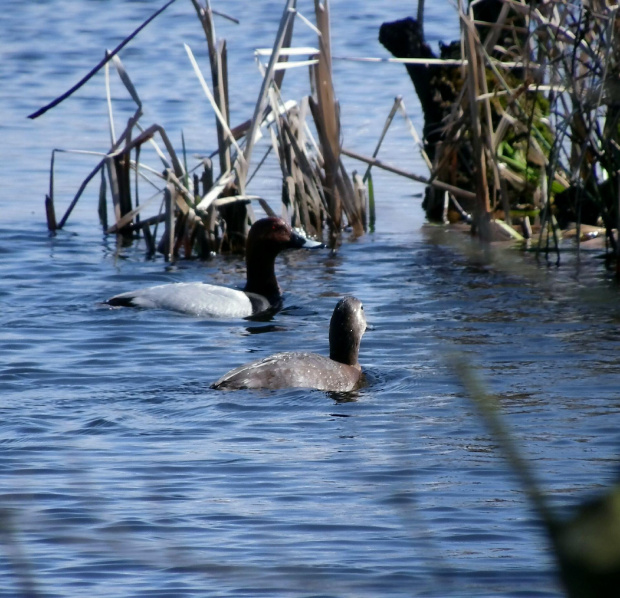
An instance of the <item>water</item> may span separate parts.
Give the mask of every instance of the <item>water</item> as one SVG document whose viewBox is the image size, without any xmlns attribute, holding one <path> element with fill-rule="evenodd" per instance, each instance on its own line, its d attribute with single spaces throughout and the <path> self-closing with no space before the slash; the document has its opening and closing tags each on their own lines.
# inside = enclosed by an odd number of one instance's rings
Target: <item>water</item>
<svg viewBox="0 0 620 598">
<path fill-rule="evenodd" d="M 336 258 L 324 252 L 291 252 L 279 257 L 278 273 L 287 308 L 270 322 L 213 322 L 161 312 L 109 310 L 99 303 L 114 293 L 157 282 L 203 280 L 233 285 L 244 280 L 242 263 L 226 256 L 206 263 L 146 260 L 141 244 L 121 249 L 97 227 L 96 188 L 89 190 L 57 237 L 47 236 L 43 206 L 52 147 L 105 150 L 109 146 L 102 76 L 34 123 L 24 117 L 67 89 L 153 10 L 152 3 L 109 1 L 81 3 L 56 0 L 40 3 L 4 2 L 0 66 L 2 215 L 0 219 L 0 349 L 0 507 L 1 511 L 0 596 L 475 596 L 560 596 L 552 557 L 543 532 L 521 488 L 463 390 L 447 359 L 455 351 L 468 360 L 499 399 L 512 432 L 557 512 L 568 513 L 582 500 L 606 489 L 617 475 L 620 320 L 616 292 L 600 270 L 579 273 L 570 263 L 557 272 L 505 252 L 491 261 L 470 251 L 467 241 L 423 226 L 419 186 L 376 172 L 378 220 L 376 233 L 343 245 Z M 121 55 L 146 105 L 146 122 L 158 122 L 195 152 L 210 148 L 212 117 L 188 65 L 181 42 L 186 40 L 203 59 L 203 40 L 190 3 L 178 2 Z M 304 390 L 221 393 L 208 385 L 232 366 L 276 351 L 300 348 L 326 352 L 328 319 L 339 296 L 349 293 L 362 299 L 373 329 L 363 338 L 360 360 L 368 374 L 369 385 L 348 398 Z M 345 145 L 370 155 L 395 95 L 400 93 L 419 126 L 415 94 L 402 66 L 338 62 L 334 69 L 343 115 Z M 232 89 L 248 90 L 233 94 L 233 123 L 248 118 L 260 83 L 250 55 L 254 47 L 271 45 L 282 4 L 229 2 L 220 10 L 245 17 L 239 27 L 217 21 L 218 31 L 228 39 Z M 337 2 L 332 5 L 334 56 L 386 56 L 376 40 L 379 23 L 408 15 L 410 3 Z M 57 166 L 57 210 L 63 211 L 93 159 L 62 155 Z M 426 172 L 401 124 L 389 134 L 381 158 L 420 173 Z M 426 31 L 433 43 L 456 37 L 456 20 L 447 3 L 428 6 Z M 257 193 L 277 198 L 279 182 L 268 170 L 256 180 Z M 290 98 L 306 92 L 305 73 L 288 78 Z M 316 43 L 298 26 L 299 44 Z"/>
</svg>

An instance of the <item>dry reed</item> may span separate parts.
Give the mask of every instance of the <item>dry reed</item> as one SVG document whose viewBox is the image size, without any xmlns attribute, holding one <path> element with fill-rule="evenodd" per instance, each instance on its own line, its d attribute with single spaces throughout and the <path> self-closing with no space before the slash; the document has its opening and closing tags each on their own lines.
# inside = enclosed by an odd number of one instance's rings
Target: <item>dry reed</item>
<svg viewBox="0 0 620 598">
<path fill-rule="evenodd" d="M 321 239 L 327 225 L 329 233 L 329 245 L 334 249 L 339 245 L 343 228 L 348 225 L 356 236 L 363 234 L 366 228 L 367 194 L 362 181 L 352 182 L 340 159 L 340 116 L 331 74 L 329 7 L 327 3 L 315 2 L 318 49 L 292 48 L 293 26 L 298 16 L 295 0 L 286 1 L 273 49 L 257 53 L 263 76 L 263 83 L 251 119 L 235 127 L 230 126 L 226 42 L 217 38 L 214 19 L 215 13 L 208 0 L 204 6 L 197 0 L 191 0 L 205 35 L 211 73 L 211 87 L 205 80 L 189 46 L 185 45 L 190 62 L 216 117 L 217 147 L 211 155 L 218 157 L 219 175 L 214 176 L 212 159 L 202 159 L 190 169 L 185 151 L 181 161 L 164 128 L 157 124 L 142 127 L 142 102 L 118 55 L 121 48 L 172 2 L 167 3 L 112 52 L 74 88 L 32 116 L 37 116 L 64 99 L 105 65 L 111 146 L 82 184 L 61 220 L 56 222 L 54 203 L 54 151 L 50 171 L 50 191 L 46 199 L 49 230 L 62 228 L 89 183 L 100 173 L 99 213 L 106 232 L 128 237 L 142 236 L 149 252 L 160 251 L 167 258 L 205 256 L 222 251 L 244 251 L 246 232 L 254 219 L 253 203 L 259 203 L 268 214 L 276 213 L 264 200 L 247 192 L 251 180 L 250 167 L 258 131 L 267 127 L 272 144 L 258 164 L 257 170 L 271 152 L 279 159 L 282 175 L 282 209 L 293 225 Z M 116 138 L 108 72 L 110 61 L 137 107 L 121 134 Z M 299 102 L 283 101 L 281 92 L 284 75 L 287 68 L 310 67 L 313 93 Z M 154 150 L 160 166 L 148 166 L 145 157 L 147 148 Z M 138 201 L 144 185 L 157 191 L 145 202 Z M 106 195 L 111 197 L 114 222 L 108 227 Z M 160 206 L 156 214 L 149 213 L 157 199 Z M 311 114 L 316 137 L 306 121 Z M 288 59 L 306 54 L 309 59 L 293 61 Z M 269 58 L 266 67 L 260 61 L 261 57 Z"/>
</svg>

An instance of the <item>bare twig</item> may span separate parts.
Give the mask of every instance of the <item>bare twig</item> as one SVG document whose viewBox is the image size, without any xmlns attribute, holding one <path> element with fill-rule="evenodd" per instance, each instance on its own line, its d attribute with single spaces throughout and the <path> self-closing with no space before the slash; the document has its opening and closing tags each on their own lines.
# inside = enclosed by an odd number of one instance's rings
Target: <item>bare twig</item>
<svg viewBox="0 0 620 598">
<path fill-rule="evenodd" d="M 476 194 L 470 191 L 464 190 L 439 180 L 430 179 L 408 172 L 379 160 L 367 157 L 346 148 L 341 148 L 342 154 L 361 161 L 394 173 L 409 179 L 447 191 L 457 196 L 472 200 L 476 200 Z"/>
<path fill-rule="evenodd" d="M 66 92 L 48 104 L 28 116 L 31 120 L 37 118 L 69 97 L 89 80 L 142 30 L 154 19 L 177 0 L 170 0 L 146 20 L 114 49 L 110 52 L 106 52 L 105 57 L 86 75 L 76 84 Z"/>
</svg>

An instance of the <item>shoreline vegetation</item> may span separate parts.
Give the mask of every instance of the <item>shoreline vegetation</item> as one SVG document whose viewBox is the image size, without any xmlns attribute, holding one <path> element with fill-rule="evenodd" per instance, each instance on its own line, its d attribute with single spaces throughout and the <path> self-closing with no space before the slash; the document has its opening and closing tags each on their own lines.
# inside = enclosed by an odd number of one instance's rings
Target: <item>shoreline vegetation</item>
<svg viewBox="0 0 620 598">
<path fill-rule="evenodd" d="M 379 38 L 384 47 L 405 64 L 419 98 L 424 116 L 424 142 L 422 150 L 433 179 L 473 193 L 474 197 L 452 193 L 435 185 L 427 187 L 423 206 L 430 222 L 471 222 L 472 232 L 485 241 L 517 240 L 547 255 L 554 252 L 559 265 L 561 238 L 574 238 L 578 252 L 583 242 L 604 250 L 608 266 L 615 262 L 616 276 L 620 276 L 619 210 L 620 120 L 620 52 L 618 7 L 604 3 L 535 2 L 503 0 L 476 0 L 465 7 L 459 2 L 460 39 L 440 46 L 440 58 L 435 55 L 423 37 L 423 2 L 419 3 L 417 20 L 410 18 L 382 24 Z"/>
<path fill-rule="evenodd" d="M 429 222 L 459 224 L 484 242 L 503 241 L 518 243 L 560 261 L 561 238 L 575 239 L 577 249 L 591 245 L 605 252 L 607 266 L 614 264 L 620 277 L 620 246 L 618 242 L 620 145 L 618 86 L 620 51 L 616 7 L 575 5 L 562 1 L 542 5 L 499 0 L 478 0 L 458 10 L 461 38 L 441 46 L 438 58 L 424 40 L 422 1 L 416 17 L 382 24 L 378 41 L 407 67 L 424 113 L 424 135 L 419 135 L 397 96 L 371 157 L 341 145 L 339 107 L 333 81 L 329 3 L 315 0 L 315 24 L 297 11 L 296 0 L 286 0 L 273 48 L 254 52 L 264 80 L 251 118 L 233 127 L 229 121 L 226 40 L 216 37 L 215 17 L 236 20 L 211 8 L 210 1 L 191 0 L 205 37 L 209 54 L 210 84 L 203 75 L 190 47 L 184 45 L 196 76 L 214 112 L 218 147 L 208 155 L 191 157 L 173 147 L 166 131 L 159 124 L 142 125 L 142 102 L 117 53 L 175 0 L 169 0 L 70 90 L 29 117 L 36 118 L 71 95 L 101 69 L 105 68 L 111 147 L 85 179 L 61 219 L 57 221 L 54 200 L 54 160 L 57 150 L 52 151 L 49 194 L 45 197 L 49 230 L 62 229 L 87 185 L 101 174 L 99 212 L 105 232 L 127 239 L 143 237 L 149 254 L 160 252 L 168 259 L 209 256 L 221 252 L 242 252 L 248 228 L 255 219 L 253 205 L 259 204 L 269 216 L 275 211 L 264 199 L 247 192 L 252 179 L 271 152 L 277 157 L 282 173 L 281 214 L 295 227 L 337 249 L 345 227 L 356 238 L 375 226 L 372 168 L 380 168 L 427 185 L 423 205 Z M 426 177 L 386 163 L 378 157 L 385 134 L 400 110 L 430 172 Z M 109 81 L 109 65 L 113 65 L 137 108 L 120 135 L 116 135 Z M 284 99 L 283 80 L 289 68 L 309 68 L 311 92 L 299 101 Z M 293 33 L 296 22 L 312 29 L 317 35 L 317 48 L 293 46 Z M 352 158 L 367 168 L 363 175 L 347 173 L 341 156 Z M 256 139 L 267 134 L 272 144 L 252 163 Z M 160 163 L 153 166 L 141 161 L 148 145 L 155 150 Z M 114 222 L 108 223 L 107 196 L 111 197 Z"/>
</svg>

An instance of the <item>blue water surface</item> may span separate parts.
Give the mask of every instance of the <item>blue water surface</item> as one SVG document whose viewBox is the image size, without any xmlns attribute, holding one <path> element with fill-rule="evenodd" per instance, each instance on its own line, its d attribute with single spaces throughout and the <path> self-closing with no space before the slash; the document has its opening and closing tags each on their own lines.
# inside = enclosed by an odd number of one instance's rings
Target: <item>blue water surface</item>
<svg viewBox="0 0 620 598">
<path fill-rule="evenodd" d="M 164 312 L 109 309 L 100 302 L 115 293 L 161 282 L 205 280 L 233 286 L 244 281 L 244 262 L 233 256 L 169 264 L 160 256 L 148 260 L 143 243 L 124 246 L 102 233 L 97 214 L 98 182 L 89 187 L 62 231 L 48 235 L 43 201 L 48 189 L 51 152 L 55 148 L 106 152 L 110 144 L 103 72 L 63 103 L 33 122 L 25 117 L 69 88 L 155 9 L 154 3 L 118 0 L 22 2 L 7 0 L 0 15 L 0 172 L 2 195 L 0 223 L 0 596 L 190 597 L 195 596 L 432 596 L 561 596 L 554 560 L 544 531 L 518 477 L 505 462 L 498 441 L 487 430 L 452 366 L 455 356 L 476 371 L 502 407 L 506 423 L 555 511 L 568 516 L 581 501 L 605 491 L 616 478 L 620 421 L 620 339 L 617 291 L 600 266 L 578 271 L 570 257 L 559 270 L 507 250 L 488 256 L 474 250 L 466 237 L 424 225 L 419 184 L 376 171 L 377 230 L 354 241 L 347 238 L 335 257 L 325 251 L 284 253 L 276 264 L 287 307 L 269 322 L 209 321 Z M 213 115 L 189 64 L 183 43 L 189 44 L 204 68 L 207 63 L 204 37 L 190 1 L 181 0 L 156 20 L 120 54 L 145 106 L 144 124 L 162 124 L 178 148 L 183 134 L 190 155 L 214 149 Z M 377 40 L 380 23 L 410 15 L 411 2 L 342 1 L 331 4 L 335 84 L 341 104 L 344 146 L 371 155 L 395 96 L 400 94 L 420 131 L 422 120 L 413 88 L 402 65 L 349 62 L 342 57 L 389 57 Z M 346 293 L 362 298 L 372 329 L 364 336 L 360 356 L 369 384 L 351 396 L 303 390 L 217 392 L 208 385 L 235 365 L 275 352 L 301 348 L 326 353 L 328 321 L 337 299 Z M 250 118 L 261 82 L 252 50 L 272 45 L 284 3 L 233 1 L 212 6 L 241 20 L 239 26 L 218 17 L 217 34 L 227 39 L 233 124 Z M 99 157 L 57 153 L 55 196 L 58 217 Z M 403 121 L 396 119 L 381 152 L 382 159 L 423 175 L 427 172 Z M 458 22 L 450 2 L 427 3 L 426 32 L 432 46 L 458 37 Z M 279 212 L 280 182 L 278 165 L 267 163 L 248 191 L 263 196 Z M 288 72 L 283 95 L 297 100 L 309 92 L 306 70 Z M 134 107 L 111 72 L 116 122 L 121 124 Z M 316 45 L 314 34 L 298 22 L 296 44 Z M 313 3 L 299 2 L 299 12 L 312 19 Z M 366 167 L 346 160 L 349 171 Z"/>
</svg>

